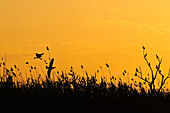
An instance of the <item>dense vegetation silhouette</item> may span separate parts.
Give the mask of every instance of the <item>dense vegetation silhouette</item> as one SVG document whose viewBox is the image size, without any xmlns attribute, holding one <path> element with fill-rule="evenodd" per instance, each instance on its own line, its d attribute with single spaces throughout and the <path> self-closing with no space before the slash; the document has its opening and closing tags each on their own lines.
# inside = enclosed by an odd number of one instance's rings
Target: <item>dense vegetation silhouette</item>
<svg viewBox="0 0 170 113">
<path fill-rule="evenodd" d="M 83 65 L 80 66 L 83 71 L 83 76 L 76 74 L 72 65 L 69 72 L 59 72 L 58 70 L 56 74 L 50 72 L 56 67 L 53 67 L 54 59 L 50 57 L 49 47 L 46 48 L 49 54 L 49 59 L 45 61 L 42 57 L 43 54 L 36 53 L 36 60 L 44 60 L 46 67 L 46 74 L 42 75 L 37 72 L 37 74 L 31 72 L 36 72 L 37 68 L 29 65 L 29 62 L 26 62 L 29 68 L 30 76 L 25 80 L 23 76 L 18 67 L 14 64 L 14 68 L 7 68 L 4 60 L 2 58 L 2 64 L 1 62 L 0 67 L 3 71 L 1 75 L 0 84 L 0 112 L 3 113 L 19 112 L 26 113 L 24 112 L 33 113 L 47 113 L 54 112 L 52 113 L 69 112 L 76 112 L 80 113 L 83 112 L 90 113 L 88 112 L 97 113 L 116 112 L 136 113 L 140 112 L 145 113 L 170 112 L 168 108 L 170 104 L 170 95 L 165 86 L 166 82 L 170 76 L 170 71 L 167 76 L 162 74 L 161 67 L 162 59 L 155 55 L 158 61 L 158 65 L 156 65 L 156 70 L 155 72 L 147 58 L 146 48 L 143 45 L 143 56 L 151 72 L 146 76 L 143 75 L 141 67 L 136 68 L 136 72 L 133 77 L 129 81 L 129 76 L 126 70 L 123 71 L 123 77 L 128 78 L 128 82 L 123 82 L 122 78 L 117 78 L 111 75 L 110 68 L 109 64 L 106 63 L 106 68 L 108 68 L 109 74 L 109 79 L 107 81 L 101 66 L 100 67 L 103 77 L 99 78 L 96 77 L 96 73 L 99 73 L 99 69 L 94 75 L 89 75 L 89 73 L 85 70 Z M 156 80 L 160 78 L 161 76 L 161 80 L 157 86 Z M 134 81 L 137 77 L 142 81 Z M 58 79 L 52 79 L 51 76 L 54 76 Z M 149 88 L 145 87 L 149 86 Z"/>
</svg>

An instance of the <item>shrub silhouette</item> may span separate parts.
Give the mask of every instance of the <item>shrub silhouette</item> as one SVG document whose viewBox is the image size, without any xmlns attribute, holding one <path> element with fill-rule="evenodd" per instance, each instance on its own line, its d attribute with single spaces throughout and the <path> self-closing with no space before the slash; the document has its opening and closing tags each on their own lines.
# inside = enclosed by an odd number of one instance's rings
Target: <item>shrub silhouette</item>
<svg viewBox="0 0 170 113">
<path fill-rule="evenodd" d="M 148 86 L 149 84 L 151 94 L 154 94 L 155 92 L 160 93 L 168 78 L 170 78 L 170 69 L 168 74 L 165 78 L 165 75 L 162 74 L 161 67 L 162 59 L 158 57 L 160 56 L 156 55 L 156 59 L 158 60 L 158 64 L 155 66 L 156 68 L 155 74 L 153 69 L 151 65 L 152 64 L 148 61 L 147 57 L 147 53 L 145 53 L 145 48 L 146 47 L 142 46 L 143 50 L 143 56 L 146 62 L 148 67 L 149 67 L 150 71 L 151 74 L 148 74 L 148 77 L 152 78 L 151 79 L 150 81 L 146 76 L 144 79 L 142 71 L 140 65 L 138 70 L 138 68 L 136 68 L 136 71 L 135 76 L 136 76 L 147 83 L 148 83 Z M 156 87 L 156 82 L 155 82 L 158 77 L 159 74 L 161 77 L 161 82 L 160 86 L 158 86 L 157 90 Z"/>
</svg>

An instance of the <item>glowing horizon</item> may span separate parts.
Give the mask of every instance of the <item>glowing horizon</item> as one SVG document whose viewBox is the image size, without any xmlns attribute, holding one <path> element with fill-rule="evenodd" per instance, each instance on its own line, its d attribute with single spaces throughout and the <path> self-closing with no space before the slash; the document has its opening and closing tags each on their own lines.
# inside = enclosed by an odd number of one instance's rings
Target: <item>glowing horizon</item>
<svg viewBox="0 0 170 113">
<path fill-rule="evenodd" d="M 170 9 L 169 5 L 170 1 L 166 0 L 161 1 L 157 0 L 151 0 L 149 1 L 145 0 L 141 1 L 131 0 L 127 1 L 119 0 L 106 0 L 108 1 L 100 0 L 57 0 L 59 1 L 52 0 L 48 1 L 44 0 L 28 0 L 30 1 L 22 0 L 0 0 L 0 12 L 1 16 L 0 21 L 0 57 L 4 57 L 5 53 L 7 53 L 7 64 L 9 67 L 15 64 L 22 68 L 24 67 L 26 61 L 32 62 L 36 65 L 38 61 L 34 61 L 33 59 L 35 52 L 46 52 L 46 46 L 49 46 L 52 55 L 55 59 L 56 70 L 69 70 L 72 65 L 75 69 L 81 73 L 80 65 L 84 65 L 87 71 L 93 74 L 100 66 L 104 67 L 107 62 L 110 66 L 113 75 L 121 75 L 124 69 L 128 71 L 132 75 L 134 74 L 136 67 L 141 66 L 144 71 L 148 69 L 142 56 L 142 45 L 146 46 L 149 60 L 155 64 L 157 63 L 155 56 L 157 53 L 163 60 L 162 68 L 164 73 L 168 73 L 170 59 L 170 48 L 168 45 L 170 42 L 170 17 L 169 15 Z"/>
</svg>

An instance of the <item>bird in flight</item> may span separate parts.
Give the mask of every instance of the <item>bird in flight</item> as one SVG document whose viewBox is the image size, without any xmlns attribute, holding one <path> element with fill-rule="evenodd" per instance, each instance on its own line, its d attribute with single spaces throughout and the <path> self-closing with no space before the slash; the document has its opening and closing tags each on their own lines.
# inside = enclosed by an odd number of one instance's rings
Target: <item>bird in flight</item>
<svg viewBox="0 0 170 113">
<path fill-rule="evenodd" d="M 50 62 L 49 66 L 45 66 L 47 67 L 45 68 L 49 70 L 47 72 L 48 78 L 50 78 L 51 71 L 55 68 L 57 67 L 53 67 L 54 59 L 53 57 L 52 60 Z"/>
<path fill-rule="evenodd" d="M 35 53 L 36 55 L 37 56 L 33 58 L 36 59 L 41 59 L 42 61 L 42 55 L 44 55 L 44 53 L 38 54 L 40 53 Z"/>
</svg>

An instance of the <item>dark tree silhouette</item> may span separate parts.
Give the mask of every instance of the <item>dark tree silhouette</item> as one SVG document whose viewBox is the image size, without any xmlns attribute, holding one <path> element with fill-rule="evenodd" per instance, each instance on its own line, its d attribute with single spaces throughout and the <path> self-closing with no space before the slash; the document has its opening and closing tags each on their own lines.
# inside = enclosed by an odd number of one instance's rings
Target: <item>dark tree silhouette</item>
<svg viewBox="0 0 170 113">
<path fill-rule="evenodd" d="M 150 74 L 147 75 L 152 79 L 150 81 L 147 77 L 143 77 L 143 75 L 141 67 L 139 65 L 139 68 L 136 68 L 136 71 L 135 76 L 136 76 L 147 83 L 148 83 L 148 84 L 150 88 L 151 94 L 154 94 L 156 91 L 156 85 L 155 87 L 156 82 L 155 82 L 158 77 L 159 74 L 161 77 L 161 83 L 159 87 L 160 88 L 157 88 L 158 93 L 161 93 L 159 92 L 163 89 L 162 88 L 164 85 L 167 79 L 170 78 L 170 69 L 168 74 L 165 78 L 165 75 L 162 74 L 161 68 L 162 58 L 161 60 L 157 54 L 156 55 L 156 59 L 158 60 L 158 64 L 154 67 L 156 67 L 156 69 L 155 73 L 151 65 L 152 64 L 148 61 L 147 57 L 147 53 L 145 53 L 145 49 L 146 50 L 144 46 L 142 46 L 143 50 L 143 55 L 145 62 L 146 60 L 147 66 L 148 66 L 150 70 Z"/>
</svg>

